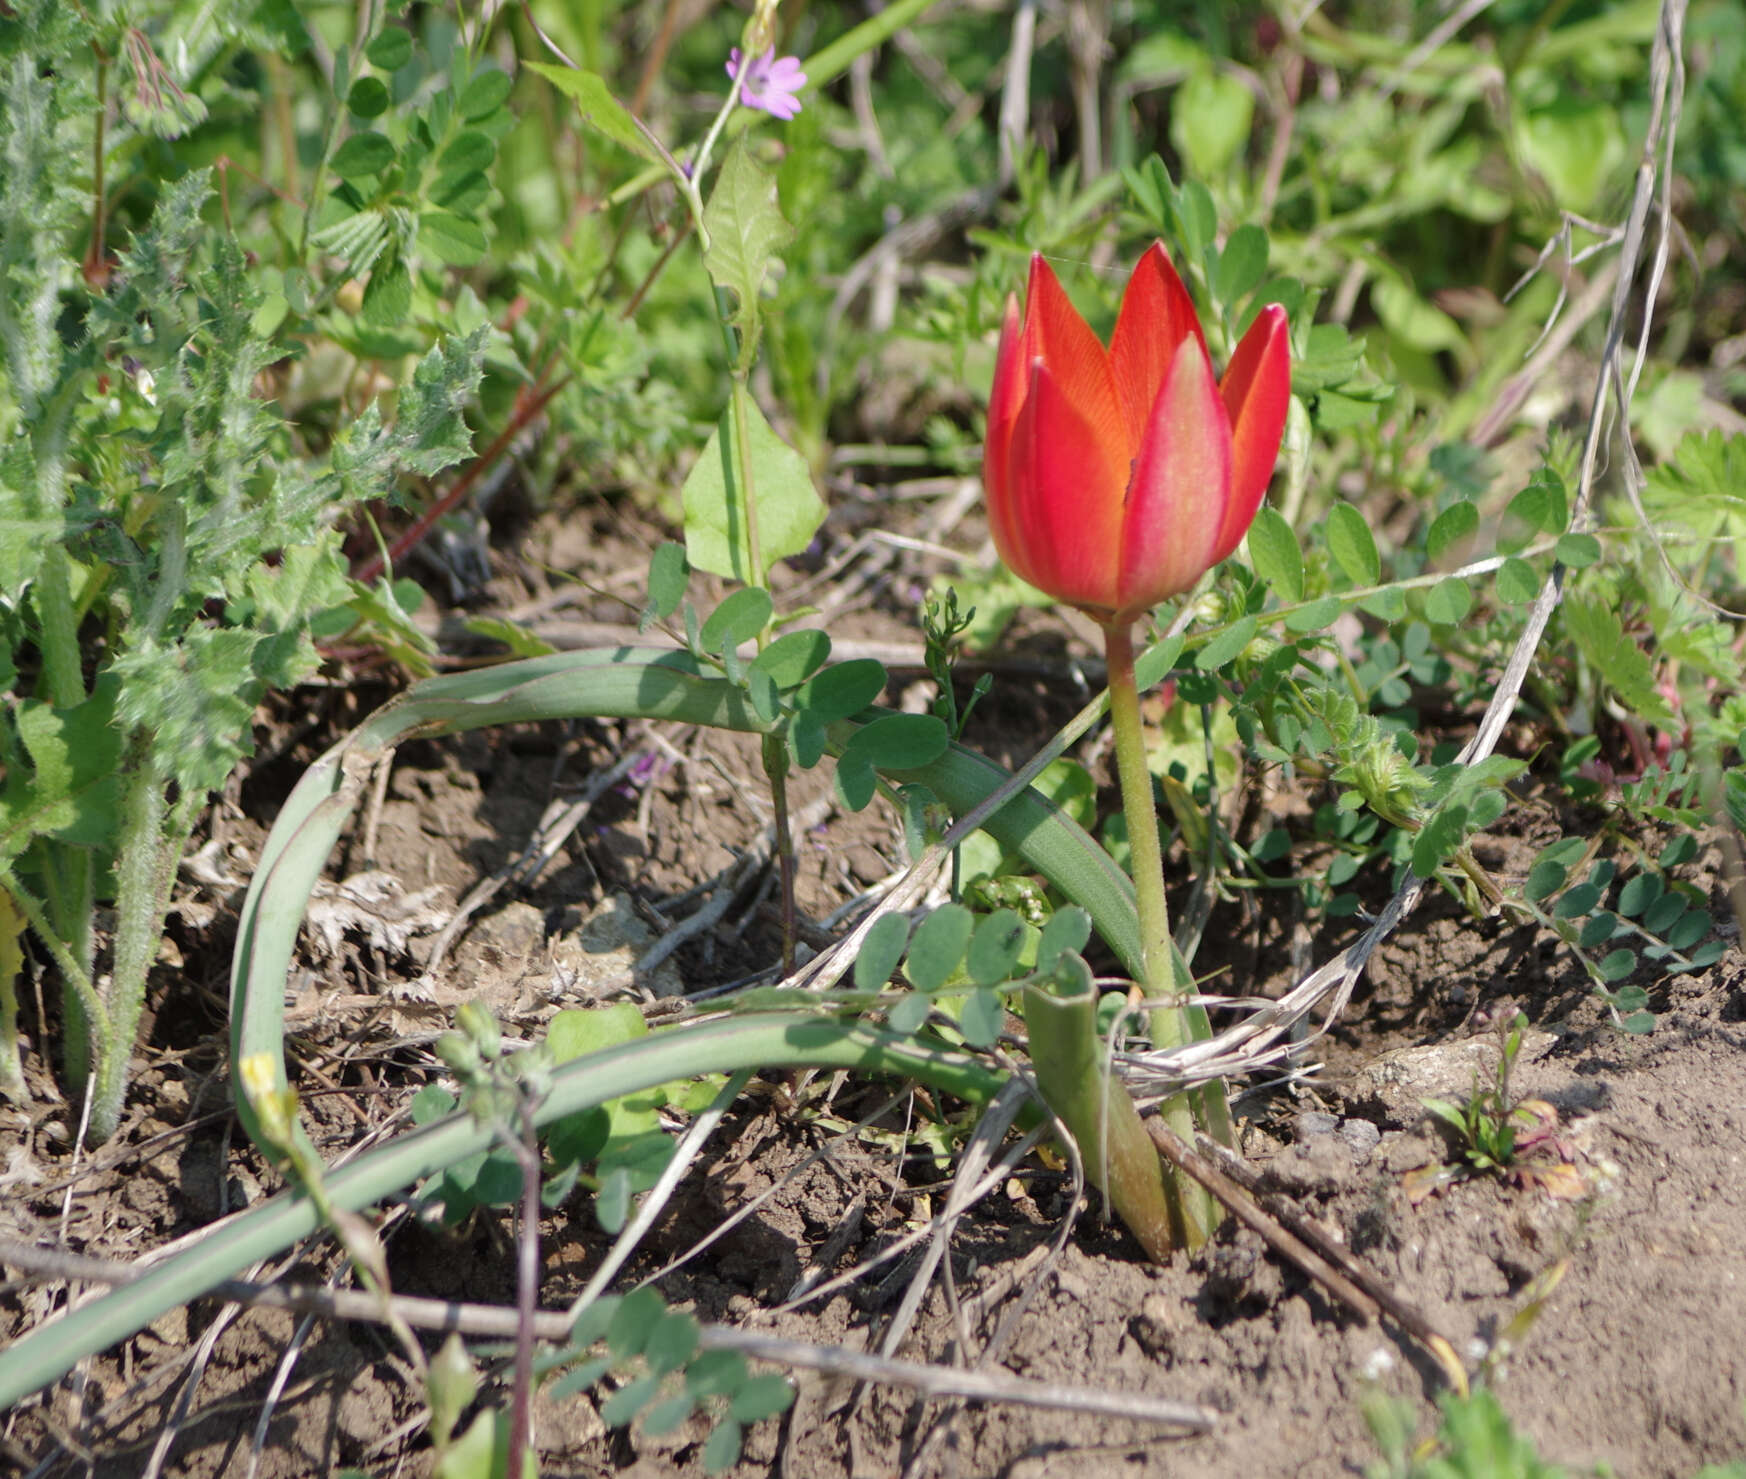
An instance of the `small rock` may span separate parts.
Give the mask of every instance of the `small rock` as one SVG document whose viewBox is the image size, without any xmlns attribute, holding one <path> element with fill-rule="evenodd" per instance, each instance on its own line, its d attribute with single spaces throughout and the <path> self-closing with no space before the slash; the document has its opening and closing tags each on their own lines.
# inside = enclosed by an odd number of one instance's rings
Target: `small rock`
<svg viewBox="0 0 1746 1479">
<path fill-rule="evenodd" d="M 551 942 L 554 994 L 591 1001 L 623 992 L 633 981 L 635 962 L 655 944 L 656 935 L 637 913 L 629 894 L 615 892 L 602 899 L 574 931 L 566 931 Z M 683 995 L 684 981 L 671 957 L 655 969 L 646 984 L 658 998 Z"/>
<path fill-rule="evenodd" d="M 1185 1311 L 1180 1301 L 1174 1300 L 1161 1291 L 1155 1289 L 1143 1298 L 1139 1311 L 1130 1322 L 1130 1330 L 1134 1338 L 1147 1354 L 1156 1357 L 1167 1353 L 1185 1322 Z"/>
<path fill-rule="evenodd" d="M 1355 1168 L 1351 1150 L 1337 1133 L 1324 1133 L 1293 1144 L 1266 1164 L 1266 1173 L 1270 1182 L 1283 1191 L 1294 1194 L 1319 1193 L 1337 1189 L 1353 1179 Z"/>
<path fill-rule="evenodd" d="M 1336 1133 L 1352 1153 L 1355 1163 L 1361 1165 L 1365 1163 L 1380 1142 L 1381 1130 L 1369 1120 L 1353 1118 L 1344 1120 Z"/>
</svg>

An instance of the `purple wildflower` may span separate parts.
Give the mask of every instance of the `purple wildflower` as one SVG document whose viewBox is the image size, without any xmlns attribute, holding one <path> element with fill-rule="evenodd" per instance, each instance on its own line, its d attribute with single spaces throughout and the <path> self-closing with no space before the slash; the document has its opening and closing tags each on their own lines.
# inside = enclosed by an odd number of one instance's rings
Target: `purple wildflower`
<svg viewBox="0 0 1746 1479">
<path fill-rule="evenodd" d="M 792 119 L 800 111 L 801 103 L 798 94 L 808 81 L 797 56 L 777 57 L 773 48 L 746 64 L 739 98 L 744 105 L 763 110 L 784 121 Z M 731 50 L 726 70 L 730 78 L 738 78 L 741 72 L 742 56 L 740 49 L 736 47 Z"/>
</svg>

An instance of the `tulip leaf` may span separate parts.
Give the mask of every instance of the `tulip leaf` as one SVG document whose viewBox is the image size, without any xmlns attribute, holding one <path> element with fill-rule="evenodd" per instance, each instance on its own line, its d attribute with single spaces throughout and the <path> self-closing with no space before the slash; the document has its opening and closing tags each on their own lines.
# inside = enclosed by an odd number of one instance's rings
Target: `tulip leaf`
<svg viewBox="0 0 1746 1479">
<path fill-rule="evenodd" d="M 1343 572 L 1356 586 L 1370 586 L 1376 584 L 1380 576 L 1380 563 L 1373 536 L 1368 524 L 1360 513 L 1349 504 L 1339 503 L 1330 508 L 1326 523 L 1326 533 L 1330 551 Z"/>
<path fill-rule="evenodd" d="M 1299 602 L 1303 593 L 1303 557 L 1295 533 L 1283 516 L 1270 507 L 1262 506 L 1247 536 L 1250 559 L 1256 573 L 1284 603 Z"/>
<path fill-rule="evenodd" d="M 747 502 L 742 483 L 734 404 L 730 404 L 684 483 L 683 494 L 686 551 L 692 567 L 755 584 L 763 582 L 771 565 L 806 548 L 823 520 L 826 510 L 815 489 L 804 459 L 779 439 L 748 394 L 739 398 L 747 429 L 747 456 L 755 498 L 759 569 L 753 569 Z"/>
<path fill-rule="evenodd" d="M 538 62 L 527 62 L 526 66 L 544 78 L 577 103 L 583 122 L 618 145 L 646 160 L 655 161 L 658 155 L 628 110 L 614 98 L 606 82 L 593 72 Z"/>
<path fill-rule="evenodd" d="M 729 152 L 704 211 L 704 225 L 709 237 L 704 262 L 713 282 L 732 291 L 737 299 L 733 323 L 743 337 L 742 362 L 757 338 L 759 305 L 765 278 L 776 253 L 793 238 L 793 229 L 780 213 L 775 179 L 756 164 L 741 137 Z"/>
</svg>

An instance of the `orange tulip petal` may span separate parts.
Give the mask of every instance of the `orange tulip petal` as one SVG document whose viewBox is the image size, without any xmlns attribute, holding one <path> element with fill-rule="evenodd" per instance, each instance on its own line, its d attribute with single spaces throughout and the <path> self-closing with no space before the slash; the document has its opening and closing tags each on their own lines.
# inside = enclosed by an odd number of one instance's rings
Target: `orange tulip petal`
<svg viewBox="0 0 1746 1479">
<path fill-rule="evenodd" d="M 1181 344 L 1191 336 L 1205 344 L 1193 302 L 1162 244 L 1156 242 L 1142 256 L 1127 283 L 1111 344 L 1110 361 L 1128 432 L 1130 451 L 1137 451 L 1144 437 L 1150 415 Z"/>
<path fill-rule="evenodd" d="M 1221 383 L 1220 394 L 1232 425 L 1231 492 L 1212 563 L 1223 560 L 1238 546 L 1253 521 L 1272 476 L 1289 407 L 1290 393 L 1289 327 L 1285 310 L 1277 304 L 1265 306 L 1238 346 Z"/>
<path fill-rule="evenodd" d="M 1114 606 L 1122 524 L 1125 467 L 1111 461 L 1111 446 L 1039 355 L 1032 363 L 1028 393 L 1009 448 L 1007 519 L 994 521 L 993 532 L 1002 558 L 1019 576 L 1056 598 L 1075 605 L 1108 609 Z"/>
<path fill-rule="evenodd" d="M 1125 444 L 1125 425 L 1107 350 L 1070 301 L 1049 265 L 1039 253 L 1032 258 L 1024 325 L 1028 355 L 1044 361 L 1057 388 L 1070 400 L 1079 413 L 1124 461 L 1132 452 Z"/>
<path fill-rule="evenodd" d="M 1228 419 L 1205 348 L 1196 335 L 1181 342 L 1151 414 L 1127 495 L 1122 540 L 1118 612 L 1130 616 L 1190 587 L 1216 562 L 1214 543 L 1225 523 L 1230 486 L 1232 448 Z"/>
</svg>

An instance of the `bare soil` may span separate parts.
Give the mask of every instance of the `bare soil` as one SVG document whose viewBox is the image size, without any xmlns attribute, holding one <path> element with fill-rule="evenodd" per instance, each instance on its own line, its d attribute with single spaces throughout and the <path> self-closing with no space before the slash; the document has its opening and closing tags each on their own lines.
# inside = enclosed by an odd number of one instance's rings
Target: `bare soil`
<svg viewBox="0 0 1746 1479">
<path fill-rule="evenodd" d="M 1431 900 L 1388 942 L 1306 1083 L 1243 1098 L 1244 1150 L 1272 1185 L 1335 1233 L 1475 1361 L 1525 1312 L 1489 1377 L 1512 1417 L 1554 1463 L 1652 1479 L 1746 1456 L 1746 962 L 1734 948 L 1710 971 L 1659 985 L 1653 1036 L 1617 1033 L 1553 940 Z M 754 746 L 731 736 L 582 723 L 509 729 L 401 750 L 373 833 L 346 839 L 289 1002 L 287 1052 L 313 1127 L 330 1158 L 380 1129 L 437 1070 L 427 1047 L 460 1000 L 481 995 L 517 1034 L 533 1037 L 558 1007 L 632 997 L 663 1013 L 667 996 L 744 980 L 776 960 L 780 928 L 763 875 L 741 881 L 720 923 L 683 944 L 655 979 L 632 982 L 627 963 L 684 912 L 676 901 L 700 882 L 727 877 L 770 820 Z M 1418 1401 L 1423 1434 L 1435 1424 L 1436 1366 L 1395 1327 L 1362 1323 L 1249 1233 L 1228 1227 L 1204 1254 L 1161 1269 L 1087 1210 L 1059 1260 L 1043 1256 L 1067 1207 L 1062 1174 L 1036 1160 L 961 1224 L 951 1266 L 972 1349 L 937 1284 L 901 1354 L 921 1361 L 970 1361 L 1016 1309 L 1000 1365 L 1026 1377 L 1168 1395 L 1218 1412 L 1211 1436 L 1173 1440 L 1138 1422 L 945 1402 L 803 1375 L 789 1416 L 752 1429 L 738 1473 L 796 1476 L 947 1475 L 1349 1475 L 1375 1460 L 1359 1405 L 1371 1388 Z M 126 1261 L 188 1235 L 276 1186 L 227 1113 L 223 993 L 237 902 L 272 815 L 304 764 L 390 691 L 351 674 L 262 715 L 257 761 L 217 806 L 179 900 L 123 1133 L 94 1155 L 70 1155 L 71 1109 L 33 1053 L 34 1107 L 0 1109 L 0 1234 Z M 177 1313 L 0 1420 L 0 1461 L 33 1474 L 314 1476 L 351 1464 L 382 1475 L 427 1471 L 421 1400 L 392 1345 L 376 1331 L 206 1303 Z M 864 1133 L 845 1133 L 896 1085 L 759 1083 L 724 1124 L 632 1267 L 653 1273 L 769 1188 L 760 1210 L 660 1284 L 699 1315 L 814 1342 L 876 1349 L 907 1283 L 901 1261 L 801 1307 L 773 1315 L 809 1269 L 846 1270 L 937 1209 L 948 1175 L 900 1102 Z M 1501 1027 L 1519 1007 L 1533 1024 L 1514 1084 L 1557 1110 L 1557 1159 L 1581 1178 L 1575 1198 L 1479 1176 L 1412 1204 L 1404 1176 L 1448 1154 L 1421 1106 L 1429 1094 L 1461 1098 L 1497 1063 Z M 651 534 L 630 514 L 537 523 L 487 600 L 491 607 L 590 630 L 625 622 Z M 902 839 L 889 813 L 837 814 L 823 770 L 802 780 L 799 906 L 813 924 L 902 863 Z M 1081 701 L 1063 655 L 1082 650 L 1054 617 L 1017 627 L 1006 672 L 969 738 L 1018 761 Z M 396 1215 L 386 1236 L 397 1290 L 511 1303 L 514 1264 L 505 1220 L 481 1218 L 446 1233 Z M 567 1476 L 700 1474 L 702 1425 L 660 1438 L 606 1428 L 587 1397 L 538 1408 L 542 1472 Z M 501 891 L 461 935 L 423 993 L 408 993 L 457 898 L 519 854 L 548 806 L 639 745 L 652 760 L 601 800 L 532 887 Z M 1292 920 L 1221 906 L 1209 928 L 1236 993 L 1275 994 L 1292 980 Z M 912 565 L 876 567 L 829 616 L 833 635 L 914 650 Z M 547 1309 L 573 1299 L 610 1244 L 577 1193 L 542 1228 Z M 63 1307 L 76 1290 L 15 1280 L 0 1286 L 0 1338 L 13 1339 Z M 322 1279 L 339 1268 L 330 1244 L 267 1271 Z M 581 571 L 605 597 L 547 585 L 551 569 Z M 53 1006 L 24 1024 L 36 1045 L 54 1040 Z M 1343 942 L 1315 936 L 1316 963 Z"/>
</svg>

